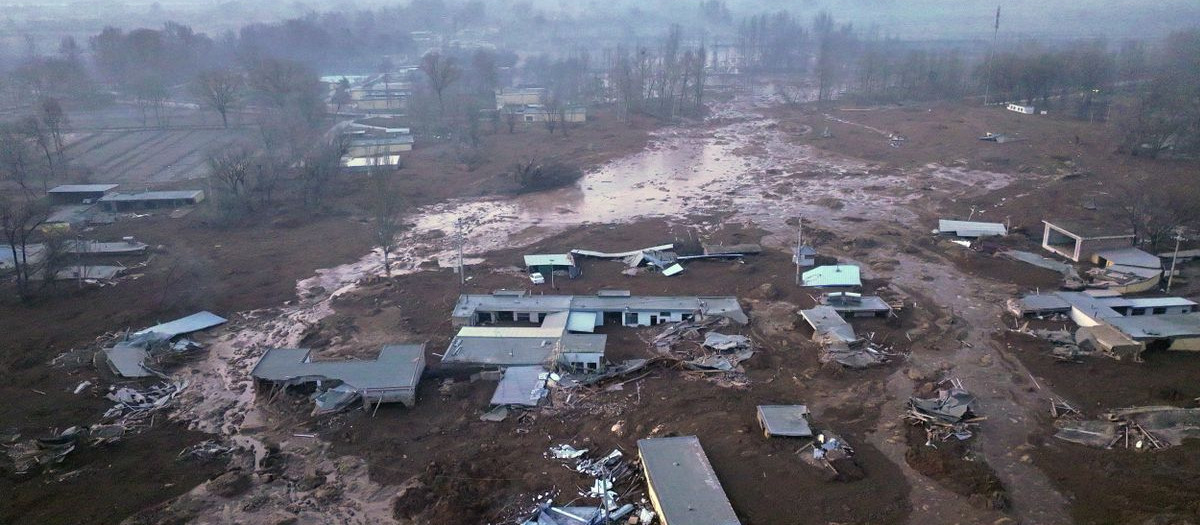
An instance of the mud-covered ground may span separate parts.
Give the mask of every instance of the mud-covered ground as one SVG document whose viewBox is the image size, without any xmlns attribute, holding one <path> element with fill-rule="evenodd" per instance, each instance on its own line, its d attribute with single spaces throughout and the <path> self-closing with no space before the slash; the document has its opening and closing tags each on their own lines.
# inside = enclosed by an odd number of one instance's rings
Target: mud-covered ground
<svg viewBox="0 0 1200 525">
<path fill-rule="evenodd" d="M 611 150 L 588 147 L 575 153 L 606 162 L 572 188 L 515 197 L 496 197 L 509 186 L 499 173 L 458 168 L 439 186 L 430 155 L 414 163 L 413 201 L 392 278 L 383 278 L 379 254 L 338 237 L 337 228 L 312 237 L 335 248 L 318 257 L 287 255 L 271 276 L 295 287 L 267 287 L 209 336 L 207 352 L 176 373 L 192 383 L 172 417 L 173 455 L 190 439 L 213 437 L 245 448 L 228 461 L 193 469 L 133 522 L 356 522 L 477 523 L 511 518 L 549 490 L 570 497 L 585 480 L 542 456 L 554 443 L 631 452 L 637 439 L 652 435 L 697 434 L 744 523 L 1123 523 L 1197 516 L 1189 446 L 1154 454 L 1091 450 L 1054 440 L 1047 410 L 1050 397 L 1067 399 L 1088 412 L 1137 403 L 1194 404 L 1187 372 L 1194 356 L 1172 356 L 1138 365 L 1095 360 L 1077 366 L 1052 363 L 1041 343 L 1009 332 L 1002 302 L 1018 292 L 1056 287 L 1057 275 L 935 239 L 928 234 L 940 217 L 1010 220 L 1017 229 L 1000 243 L 1025 250 L 1036 246 L 1038 222 L 1049 208 L 1071 216 L 1072 207 L 1050 208 L 1046 198 L 1086 177 L 1061 178 L 1081 158 L 1076 146 L 1101 143 L 1105 132 L 1068 121 L 1042 120 L 1033 128 L 1001 111 L 940 107 L 838 113 L 794 108 L 780 110 L 769 89 L 757 89 L 715 104 L 709 120 L 655 131 L 644 151 L 605 157 L 637 139 L 614 139 Z M 739 296 L 753 323 L 740 331 L 754 338 L 760 352 L 744 363 L 749 386 L 731 389 L 679 370 L 661 367 L 617 390 L 588 392 L 572 406 L 545 409 L 497 423 L 479 421 L 494 384 L 440 369 L 437 358 L 453 334 L 447 314 L 459 292 L 530 287 L 518 267 L 521 254 L 572 249 L 624 250 L 668 242 L 761 242 L 768 251 L 740 262 L 694 261 L 680 276 L 622 275 L 616 262 L 585 261 L 582 279 L 555 281 L 562 294 L 619 288 L 647 294 L 730 294 Z M 247 374 L 257 357 L 268 347 L 309 346 L 328 356 L 368 355 L 383 342 L 426 342 L 430 367 L 414 408 L 383 406 L 374 416 L 358 411 L 312 419 L 302 395 L 257 395 Z M 800 215 L 821 255 L 862 265 L 869 286 L 907 299 L 897 320 L 855 320 L 856 327 L 906 356 L 871 371 L 850 371 L 817 363 L 816 346 L 797 331 L 795 310 L 812 305 L 811 291 L 796 288 L 788 253 Z M 755 404 L 806 403 L 817 425 L 845 436 L 856 447 L 865 478 L 837 483 L 799 461 L 797 442 L 764 439 L 754 420 Z M 945 377 L 959 378 L 978 398 L 977 412 L 986 417 L 971 440 L 931 451 L 899 417 L 908 396 Z M 61 501 L 53 480 L 7 482 L 26 504 L 2 508 L 14 521 L 60 521 L 28 501 Z M 610 359 L 647 356 L 654 330 L 607 327 Z M 1030 137 L 1005 162 L 974 136 L 993 128 Z M 78 381 L 30 361 L 19 389 L 51 382 L 61 391 Z M 469 280 L 461 287 L 454 271 L 456 222 L 463 225 Z M 1121 178 L 1124 160 L 1090 170 L 1101 184 Z M 263 275 L 251 264 L 226 271 L 235 283 Z M 129 515 L 153 500 L 122 500 L 112 514 Z M 342 225 L 364 236 L 370 221 L 347 214 Z M 1135 168 L 1179 171 L 1178 164 L 1143 160 Z M 1097 474 L 1122 480 L 1096 491 Z M 889 132 L 909 138 L 897 149 L 887 144 Z M 88 465 L 72 456 L 63 469 Z M 579 132 L 552 145 L 575 144 Z M 235 285 L 226 294 L 256 294 Z M 309 222 L 300 221 L 294 233 L 307 233 Z"/>
</svg>

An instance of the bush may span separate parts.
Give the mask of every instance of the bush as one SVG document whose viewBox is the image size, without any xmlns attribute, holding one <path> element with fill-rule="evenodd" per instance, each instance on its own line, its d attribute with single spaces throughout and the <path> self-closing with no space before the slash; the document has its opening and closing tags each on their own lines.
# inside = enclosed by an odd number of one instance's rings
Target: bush
<svg viewBox="0 0 1200 525">
<path fill-rule="evenodd" d="M 540 191 L 562 187 L 570 185 L 582 178 L 584 172 L 578 167 L 555 161 L 542 163 L 531 160 L 516 164 L 512 171 L 514 181 L 519 185 L 518 192 L 523 193 Z"/>
</svg>

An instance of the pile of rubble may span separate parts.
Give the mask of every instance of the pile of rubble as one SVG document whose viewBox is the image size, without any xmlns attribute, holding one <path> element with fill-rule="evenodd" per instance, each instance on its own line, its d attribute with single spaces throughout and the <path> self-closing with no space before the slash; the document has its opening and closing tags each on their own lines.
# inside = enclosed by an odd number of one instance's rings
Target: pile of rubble
<svg viewBox="0 0 1200 525">
<path fill-rule="evenodd" d="M 749 337 L 742 335 L 727 335 L 714 330 L 729 327 L 730 320 L 721 316 L 702 320 L 673 323 L 656 336 L 653 341 L 656 351 L 664 357 L 677 362 L 683 369 L 700 374 L 722 386 L 731 387 L 744 387 L 750 384 L 741 363 L 754 356 L 755 350 Z"/>
<path fill-rule="evenodd" d="M 987 418 L 977 416 L 971 408 L 976 398 L 963 387 L 960 379 L 947 379 L 938 383 L 937 397 L 931 398 L 910 397 L 906 412 L 901 416 L 912 425 L 925 427 L 927 437 L 926 445 L 936 447 L 935 442 L 946 441 L 952 438 L 962 441 L 970 438 L 973 434 L 972 429 Z"/>
<path fill-rule="evenodd" d="M 602 457 L 588 457 L 589 449 L 576 449 L 570 445 L 562 444 L 550 448 L 545 457 L 560 460 L 565 467 L 587 476 L 593 480 L 589 487 L 578 492 L 572 503 L 580 500 L 599 500 L 595 505 L 554 506 L 552 497 L 537 502 L 531 515 L 518 522 L 524 525 L 599 525 L 612 523 L 635 524 L 650 524 L 655 518 L 655 514 L 644 494 L 645 481 L 637 464 L 625 459 L 623 453 L 617 449 Z M 639 501 L 635 503 L 628 502 L 635 498 Z"/>
<path fill-rule="evenodd" d="M 38 468 L 60 463 L 80 445 L 101 446 L 121 440 L 127 435 L 141 431 L 153 425 L 155 413 L 169 406 L 186 386 L 188 382 L 164 383 L 141 390 L 129 387 L 115 388 L 105 396 L 116 404 L 103 415 L 100 423 L 89 426 L 74 426 L 62 431 L 52 431 L 50 437 L 36 438 L 18 442 L 20 435 L 8 436 L 7 454 L 13 465 L 14 474 L 22 475 L 30 473 Z M 91 384 L 85 381 L 76 391 L 80 391 Z"/>
<path fill-rule="evenodd" d="M 1073 408 L 1059 416 L 1060 408 L 1052 405 L 1052 413 L 1060 418 L 1054 422 L 1058 430 L 1054 437 L 1071 442 L 1101 448 L 1111 449 L 1117 446 L 1139 450 L 1156 450 L 1181 445 L 1185 439 L 1200 439 L 1200 409 L 1187 409 L 1170 406 L 1158 406 L 1136 407 L 1118 410 L 1105 414 L 1098 420 L 1083 420 Z"/>
</svg>

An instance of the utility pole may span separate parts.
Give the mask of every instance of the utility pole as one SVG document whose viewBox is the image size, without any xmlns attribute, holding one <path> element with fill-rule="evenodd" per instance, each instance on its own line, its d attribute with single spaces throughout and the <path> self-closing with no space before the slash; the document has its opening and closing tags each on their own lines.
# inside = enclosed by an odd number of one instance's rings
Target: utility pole
<svg viewBox="0 0 1200 525">
<path fill-rule="evenodd" d="M 460 276 L 460 286 L 465 285 L 465 273 L 463 257 L 463 248 L 464 238 L 461 219 L 456 219 L 455 225 L 456 227 L 456 235 L 458 243 L 458 272 Z"/>
<path fill-rule="evenodd" d="M 798 287 L 800 285 L 801 275 L 801 263 L 803 240 L 803 216 L 799 216 L 798 238 L 797 245 L 794 256 L 795 270 L 795 282 Z"/>
<path fill-rule="evenodd" d="M 1168 277 L 1168 280 L 1166 288 L 1166 292 L 1170 292 L 1176 268 L 1176 264 L 1180 245 L 1180 242 L 1184 239 L 1182 234 L 1183 228 L 1181 227 L 1177 229 L 1174 239 L 1176 241 L 1170 270 Z"/>
<path fill-rule="evenodd" d="M 984 104 L 985 108 L 989 104 L 990 94 L 990 86 L 992 78 L 993 63 L 1000 21 L 1000 6 L 998 4 L 995 18 L 993 39 L 989 53 L 987 79 L 985 85 L 985 91 Z"/>
</svg>

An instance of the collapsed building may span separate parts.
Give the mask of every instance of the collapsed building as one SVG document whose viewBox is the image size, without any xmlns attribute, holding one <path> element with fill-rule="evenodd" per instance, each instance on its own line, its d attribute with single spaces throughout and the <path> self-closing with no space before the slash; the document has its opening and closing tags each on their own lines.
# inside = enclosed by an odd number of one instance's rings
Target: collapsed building
<svg viewBox="0 0 1200 525">
<path fill-rule="evenodd" d="M 203 311 L 173 321 L 156 325 L 128 335 L 111 347 L 104 349 L 101 353 L 109 369 L 118 376 L 130 378 L 140 378 L 161 375 L 146 364 L 151 358 L 163 354 L 178 353 L 194 347 L 194 343 L 182 338 L 186 335 L 224 324 L 227 320 L 208 311 Z"/>
<path fill-rule="evenodd" d="M 320 413 L 338 410 L 361 398 L 364 407 L 372 404 L 393 403 L 398 402 L 410 407 L 415 405 L 417 385 L 425 368 L 424 344 L 391 344 L 383 346 L 375 360 L 338 360 L 320 361 L 314 360 L 310 349 L 280 348 L 268 350 L 250 372 L 258 384 L 267 384 L 275 388 L 283 388 L 312 385 L 317 391 L 313 399 L 316 405 L 315 412 Z"/>
<path fill-rule="evenodd" d="M 1082 292 L 1057 292 L 1046 294 L 1029 294 L 1008 302 L 1008 311 L 1019 317 L 1036 317 L 1061 316 L 1069 319 L 1079 327 L 1074 338 L 1077 344 L 1085 343 L 1114 357 L 1128 357 L 1138 361 L 1142 352 L 1149 349 L 1200 351 L 1200 316 L 1196 302 L 1181 297 L 1125 297 L 1108 290 L 1089 290 Z"/>
</svg>

